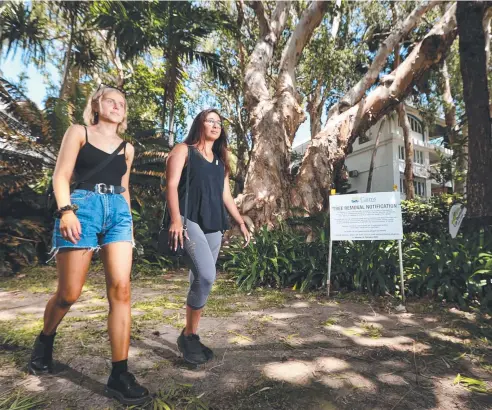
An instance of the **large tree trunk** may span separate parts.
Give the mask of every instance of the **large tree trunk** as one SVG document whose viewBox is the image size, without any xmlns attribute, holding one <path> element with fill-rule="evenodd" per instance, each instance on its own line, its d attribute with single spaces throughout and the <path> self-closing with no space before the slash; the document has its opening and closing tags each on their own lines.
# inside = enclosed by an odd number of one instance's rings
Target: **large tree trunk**
<svg viewBox="0 0 492 410">
<path fill-rule="evenodd" d="M 465 106 L 468 123 L 469 147 L 469 169 L 467 177 L 467 187 L 469 215 L 473 217 L 487 217 L 492 218 L 492 179 L 489 172 L 492 161 L 492 146 L 491 123 L 489 108 L 489 96 L 487 80 L 485 42 L 484 30 L 482 25 L 486 8 L 491 6 L 482 2 L 458 2 L 456 15 L 459 33 L 460 66 L 462 75 Z"/>
<path fill-rule="evenodd" d="M 272 226 L 276 221 L 276 216 L 284 216 L 289 210 L 288 194 L 290 182 L 288 176 L 291 144 L 299 126 L 305 119 L 305 114 L 299 104 L 299 98 L 295 84 L 295 69 L 303 49 L 308 42 L 314 30 L 320 23 L 324 14 L 329 6 L 329 2 L 313 2 L 304 12 L 294 32 L 289 39 L 283 51 L 274 95 L 271 95 L 266 81 L 266 73 L 273 57 L 274 48 L 287 20 L 290 2 L 278 2 L 271 21 L 261 2 L 250 2 L 257 16 L 260 28 L 260 37 L 250 58 L 245 77 L 245 96 L 247 108 L 250 114 L 250 121 L 253 144 L 244 192 L 236 198 L 241 212 L 248 215 L 256 226 L 267 225 Z"/>
<path fill-rule="evenodd" d="M 405 191 L 406 199 L 414 199 L 415 195 L 414 184 L 413 165 L 414 149 L 413 144 L 413 140 L 410 133 L 411 129 L 408 117 L 406 111 L 404 103 L 400 103 L 397 108 L 399 117 L 399 123 L 402 129 L 404 139 L 405 161 L 404 180 L 405 178 Z"/>
<path fill-rule="evenodd" d="M 320 211 L 327 208 L 329 195 L 329 191 L 335 166 L 343 160 L 355 139 L 381 118 L 395 109 L 397 105 L 407 97 L 415 84 L 425 72 L 434 67 L 441 62 L 457 34 L 455 14 L 456 5 L 452 5 L 438 24 L 434 27 L 414 49 L 401 65 L 388 77 L 386 82 L 375 89 L 363 100 L 349 109 L 338 115 L 332 115 L 328 121 L 326 127 L 313 140 L 303 160 L 300 171 L 291 192 L 292 205 L 303 208 L 311 212 Z"/>
</svg>

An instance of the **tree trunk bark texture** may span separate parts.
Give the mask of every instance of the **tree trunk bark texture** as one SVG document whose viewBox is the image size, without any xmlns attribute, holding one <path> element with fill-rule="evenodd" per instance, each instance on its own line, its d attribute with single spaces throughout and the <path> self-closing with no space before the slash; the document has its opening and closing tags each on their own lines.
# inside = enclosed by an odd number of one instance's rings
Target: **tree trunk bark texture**
<svg viewBox="0 0 492 410">
<path fill-rule="evenodd" d="M 487 80 L 487 69 L 484 29 L 482 25 L 486 9 L 491 5 L 484 2 L 458 2 L 456 16 L 458 25 L 459 37 L 460 65 L 463 82 L 463 88 L 466 114 L 468 123 L 468 152 L 467 198 L 470 217 L 492 217 L 492 179 L 490 175 L 492 160 L 492 146 L 491 123 L 489 108 L 489 94 Z"/>
</svg>

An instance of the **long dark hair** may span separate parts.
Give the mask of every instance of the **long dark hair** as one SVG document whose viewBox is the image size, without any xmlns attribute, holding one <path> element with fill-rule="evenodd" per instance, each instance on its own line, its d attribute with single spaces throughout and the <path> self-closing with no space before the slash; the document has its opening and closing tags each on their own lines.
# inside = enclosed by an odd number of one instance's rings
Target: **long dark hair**
<svg viewBox="0 0 492 410">
<path fill-rule="evenodd" d="M 217 114 L 223 124 L 223 119 L 218 110 L 211 108 L 202 111 L 195 117 L 187 137 L 184 141 L 185 144 L 190 145 L 196 145 L 201 142 L 204 129 L 204 123 L 208 114 L 213 113 Z M 230 167 L 227 148 L 228 144 L 228 138 L 224 126 L 222 125 L 220 136 L 214 143 L 212 149 L 215 154 L 221 159 L 225 166 L 226 174 L 230 174 Z"/>
</svg>

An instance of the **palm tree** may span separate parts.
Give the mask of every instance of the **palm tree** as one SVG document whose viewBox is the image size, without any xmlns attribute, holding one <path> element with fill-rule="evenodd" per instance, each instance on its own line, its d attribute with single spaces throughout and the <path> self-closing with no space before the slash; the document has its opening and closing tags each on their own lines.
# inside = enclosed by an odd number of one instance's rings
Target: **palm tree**
<svg viewBox="0 0 492 410">
<path fill-rule="evenodd" d="M 174 120 L 175 102 L 178 89 L 183 86 L 183 82 L 185 78 L 185 66 L 194 62 L 199 62 L 211 72 L 215 78 L 225 83 L 228 79 L 227 73 L 220 61 L 220 56 L 215 53 L 200 51 L 200 42 L 215 31 L 222 29 L 233 30 L 233 26 L 228 16 L 220 11 L 198 6 L 190 2 L 171 1 L 167 2 L 118 2 L 105 1 L 94 4 L 93 13 L 97 12 L 96 24 L 102 29 L 108 30 L 108 38 L 114 39 L 123 61 L 130 61 L 154 49 L 160 49 L 166 65 L 166 70 L 163 77 L 164 93 L 162 100 L 162 128 L 168 128 L 168 137 L 170 147 L 174 142 Z"/>
<path fill-rule="evenodd" d="M 44 258 L 47 254 L 46 244 L 51 224 L 46 225 L 43 197 L 38 194 L 45 187 L 56 160 L 56 147 L 59 142 L 52 130 L 54 129 L 46 112 L 42 111 L 15 86 L 4 79 L 0 78 L 0 198 L 2 205 L 0 212 L 0 264 L 3 270 L 17 270 L 24 265 L 34 263 L 40 258 Z M 61 121 L 54 121 L 56 125 Z"/>
<path fill-rule="evenodd" d="M 63 72 L 61 85 L 59 93 L 59 98 L 63 99 L 67 95 L 70 82 L 76 83 L 79 78 L 70 78 L 72 74 L 76 74 L 71 70 L 75 66 L 75 58 L 78 50 L 79 57 L 87 52 L 91 58 L 83 60 L 79 58 L 79 62 L 82 61 L 93 67 L 94 63 L 98 61 L 97 55 L 91 55 L 91 50 L 90 46 L 95 44 L 86 36 L 91 31 L 80 30 L 83 25 L 88 21 L 88 14 L 90 7 L 90 3 L 83 1 L 59 1 L 59 2 L 49 2 L 50 12 L 53 17 L 60 18 L 66 23 L 67 29 L 66 37 L 68 41 L 66 47 L 63 65 Z"/>
<path fill-rule="evenodd" d="M 186 77 L 185 66 L 196 61 L 200 63 L 211 72 L 214 78 L 224 83 L 228 82 L 228 76 L 218 54 L 201 51 L 199 47 L 201 41 L 216 31 L 223 29 L 233 31 L 233 26 L 228 16 L 219 11 L 194 5 L 190 2 L 171 1 L 158 3 L 158 13 L 166 17 L 166 26 L 161 26 L 159 32 L 160 45 L 163 50 L 163 55 L 167 63 L 167 71 L 164 77 L 164 85 L 165 93 L 163 97 L 162 119 L 164 125 L 168 119 L 169 143 L 171 147 L 174 143 L 174 113 L 176 93 Z"/>
<path fill-rule="evenodd" d="M 31 7 L 21 2 L 11 2 L 5 3 L 3 1 L 0 10 L 0 56 L 4 49 L 7 57 L 11 52 L 15 54 L 20 46 L 24 60 L 25 62 L 33 58 L 43 62 L 45 57 L 45 41 L 47 37 L 47 21 L 46 17 L 41 11 L 39 7 L 35 4 Z"/>
</svg>

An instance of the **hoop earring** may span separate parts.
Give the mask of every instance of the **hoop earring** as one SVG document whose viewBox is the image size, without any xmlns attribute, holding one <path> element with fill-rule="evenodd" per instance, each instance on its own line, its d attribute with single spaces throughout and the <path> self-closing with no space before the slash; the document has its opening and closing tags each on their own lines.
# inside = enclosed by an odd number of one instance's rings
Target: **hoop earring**
<svg viewBox="0 0 492 410">
<path fill-rule="evenodd" d="M 93 120 L 94 124 L 97 124 L 99 119 L 99 115 L 97 111 L 95 112 L 94 113 L 94 118 Z"/>
</svg>

